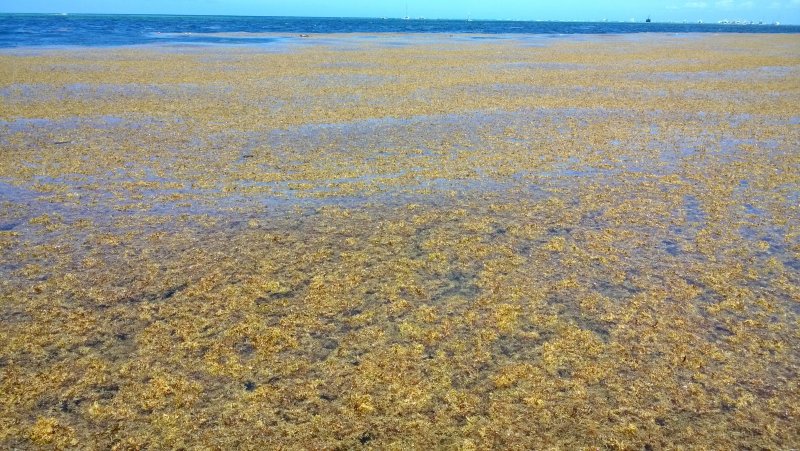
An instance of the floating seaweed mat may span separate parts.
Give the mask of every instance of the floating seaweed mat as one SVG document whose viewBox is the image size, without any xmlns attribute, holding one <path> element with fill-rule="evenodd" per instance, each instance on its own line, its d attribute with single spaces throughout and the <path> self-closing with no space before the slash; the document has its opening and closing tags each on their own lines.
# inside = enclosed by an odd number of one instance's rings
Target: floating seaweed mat
<svg viewBox="0 0 800 451">
<path fill-rule="evenodd" d="M 797 371 L 800 360 L 800 176 L 797 151 L 798 37 L 789 35 L 681 37 L 650 35 L 639 38 L 553 39 L 536 48 L 514 39 L 488 42 L 421 38 L 417 45 L 391 46 L 337 37 L 271 54 L 246 48 L 58 50 L 0 56 L 0 444 L 5 448 L 390 448 L 528 449 L 793 448 L 800 442 Z"/>
</svg>

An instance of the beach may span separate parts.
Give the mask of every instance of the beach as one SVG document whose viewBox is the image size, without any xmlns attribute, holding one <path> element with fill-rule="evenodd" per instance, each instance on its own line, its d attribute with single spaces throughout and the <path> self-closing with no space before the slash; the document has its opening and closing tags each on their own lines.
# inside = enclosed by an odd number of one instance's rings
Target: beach
<svg viewBox="0 0 800 451">
<path fill-rule="evenodd" d="M 0 59 L 0 448 L 205 449 L 793 449 L 800 444 L 800 34 L 651 34 L 556 36 L 361 33 L 290 37 L 259 33 L 253 39 L 277 39 L 272 46 L 160 45 L 5 49 Z"/>
</svg>

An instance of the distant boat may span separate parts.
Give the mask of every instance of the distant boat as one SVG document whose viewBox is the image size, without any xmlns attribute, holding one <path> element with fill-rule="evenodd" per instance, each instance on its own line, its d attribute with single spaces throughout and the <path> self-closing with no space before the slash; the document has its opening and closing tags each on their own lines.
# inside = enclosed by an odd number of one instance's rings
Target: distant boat
<svg viewBox="0 0 800 451">
<path fill-rule="evenodd" d="M 648 15 L 648 17 L 645 22 L 647 23 L 651 23 L 651 19 Z"/>
</svg>

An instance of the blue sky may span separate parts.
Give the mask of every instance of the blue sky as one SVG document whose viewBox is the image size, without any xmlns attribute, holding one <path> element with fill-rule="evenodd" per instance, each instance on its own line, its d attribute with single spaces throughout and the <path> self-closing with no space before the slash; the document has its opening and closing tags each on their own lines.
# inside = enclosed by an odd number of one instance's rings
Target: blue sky
<svg viewBox="0 0 800 451">
<path fill-rule="evenodd" d="M 130 0 L 122 1 L 96 0 L 0 0 L 0 12 L 40 12 L 170 14 L 210 14 L 255 15 L 378 17 L 403 17 L 408 4 L 408 16 L 431 18 L 456 18 L 540 20 L 643 20 L 649 15 L 656 21 L 696 21 L 715 22 L 722 19 L 762 21 L 800 24 L 800 0 L 660 0 L 646 1 L 624 0 L 566 0 L 550 1 L 512 0 L 341 0 Z"/>
</svg>

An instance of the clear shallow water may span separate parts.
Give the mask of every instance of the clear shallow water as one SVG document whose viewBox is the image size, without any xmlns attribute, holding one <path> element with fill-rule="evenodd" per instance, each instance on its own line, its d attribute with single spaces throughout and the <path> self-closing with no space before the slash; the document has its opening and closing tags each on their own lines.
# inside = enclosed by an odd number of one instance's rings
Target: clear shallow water
<svg viewBox="0 0 800 451">
<path fill-rule="evenodd" d="M 497 21 L 371 19 L 357 18 L 250 17 L 235 16 L 104 15 L 0 14 L 0 48 L 36 46 L 112 46 L 160 43 L 223 44 L 268 44 L 276 42 L 279 38 L 228 35 L 224 33 L 389 33 L 543 34 L 550 35 L 575 34 L 615 34 L 648 32 L 671 33 L 800 33 L 800 26 L 691 24 L 643 23 L 536 22 Z"/>
<path fill-rule="evenodd" d="M 176 46 L 175 33 L 153 33 L 169 44 L 126 47 L 0 50 L 0 80 L 0 104 L 7 105 L 0 131 L 0 449 L 233 448 L 374 449 L 795 449 L 800 442 L 797 371 L 800 366 L 800 235 L 796 69 L 800 35 L 654 34 L 612 36 L 496 35 L 468 44 L 475 35 L 355 34 L 304 40 L 303 52 L 275 52 L 281 46 Z M 297 33 L 244 33 L 296 42 Z M 216 38 L 241 34 L 217 30 L 189 35 Z"/>
</svg>

